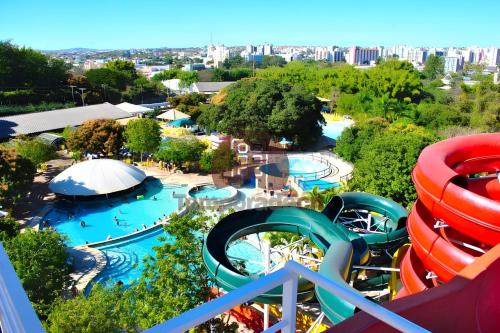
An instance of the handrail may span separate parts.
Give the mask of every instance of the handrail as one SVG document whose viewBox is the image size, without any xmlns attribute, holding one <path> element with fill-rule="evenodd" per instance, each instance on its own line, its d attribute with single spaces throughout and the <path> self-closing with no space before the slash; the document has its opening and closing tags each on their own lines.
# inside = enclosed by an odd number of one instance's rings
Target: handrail
<svg viewBox="0 0 500 333">
<path fill-rule="evenodd" d="M 323 178 L 327 176 L 333 172 L 335 166 L 331 164 L 329 160 L 320 155 L 319 156 L 312 153 L 308 154 L 296 155 L 301 157 L 306 156 L 311 159 L 318 161 L 326 165 L 328 167 L 320 171 L 308 172 L 301 173 L 301 174 L 297 176 L 293 176 L 294 182 L 298 184 L 298 180 L 302 179 L 303 180 L 315 180 Z M 289 155 L 289 157 L 293 157 L 295 155 Z"/>
<path fill-rule="evenodd" d="M 26 294 L 18 277 L 7 256 L 0 241 L 0 327 L 0 331 L 6 333 L 31 333 L 44 332 L 41 324 Z"/>
<path fill-rule="evenodd" d="M 181 333 L 199 325 L 218 315 L 227 311 L 238 305 L 246 302 L 273 288 L 283 285 L 282 320 L 265 331 L 271 333 L 280 330 L 284 333 L 295 333 L 297 291 L 298 277 L 301 276 L 333 294 L 345 300 L 374 317 L 382 321 L 388 325 L 403 332 L 425 333 L 429 331 L 393 312 L 363 297 L 355 291 L 325 277 L 319 273 L 311 270 L 294 261 L 288 261 L 283 268 L 260 278 L 211 301 L 203 304 L 163 323 L 157 325 L 144 332 L 149 333 L 158 333 L 162 332 Z"/>
</svg>

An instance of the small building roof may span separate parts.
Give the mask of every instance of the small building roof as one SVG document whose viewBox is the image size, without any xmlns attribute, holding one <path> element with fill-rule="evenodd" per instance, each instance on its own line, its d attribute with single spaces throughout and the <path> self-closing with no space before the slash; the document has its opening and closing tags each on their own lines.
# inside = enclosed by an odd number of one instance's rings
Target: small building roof
<svg viewBox="0 0 500 333">
<path fill-rule="evenodd" d="M 171 109 L 157 116 L 156 118 L 164 120 L 172 121 L 174 120 L 185 119 L 190 118 L 190 116 L 186 114 L 175 109 Z"/>
<path fill-rule="evenodd" d="M 49 185 L 49 189 L 55 193 L 70 196 L 88 196 L 103 195 L 126 190 L 138 185 L 146 178 L 144 171 L 118 160 L 106 159 L 94 159 L 78 163 L 70 167 L 62 172 L 50 181 Z"/>
<path fill-rule="evenodd" d="M 61 143 L 65 141 L 64 137 L 51 133 L 42 133 L 38 135 L 37 138 L 51 145 L 56 145 Z"/>
<path fill-rule="evenodd" d="M 231 81 L 227 81 L 223 82 L 197 82 L 192 84 L 192 89 L 190 89 L 194 92 L 205 93 L 205 94 L 216 93 L 233 83 L 235 83 Z"/>
<path fill-rule="evenodd" d="M 141 114 L 153 111 L 152 109 L 145 107 L 141 105 L 137 105 L 126 102 L 124 102 L 116 105 L 114 105 L 118 108 L 131 114 Z"/>
<path fill-rule="evenodd" d="M 0 139 L 25 134 L 25 135 L 34 134 L 62 129 L 68 126 L 78 126 L 88 120 L 100 118 L 111 119 L 119 119 L 131 117 L 129 113 L 109 103 L 93 105 L 40 112 L 17 115 L 4 117 L 0 117 Z"/>
</svg>

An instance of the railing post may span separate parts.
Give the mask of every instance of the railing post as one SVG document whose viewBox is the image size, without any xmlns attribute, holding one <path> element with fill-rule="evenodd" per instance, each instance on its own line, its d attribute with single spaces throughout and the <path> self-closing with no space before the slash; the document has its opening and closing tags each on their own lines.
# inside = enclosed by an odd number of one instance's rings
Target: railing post
<svg viewBox="0 0 500 333">
<path fill-rule="evenodd" d="M 282 312 L 282 320 L 286 322 L 286 326 L 280 331 L 283 333 L 295 333 L 296 323 L 296 308 L 297 298 L 298 278 L 298 274 L 292 270 L 288 270 L 290 277 L 283 285 Z"/>
</svg>

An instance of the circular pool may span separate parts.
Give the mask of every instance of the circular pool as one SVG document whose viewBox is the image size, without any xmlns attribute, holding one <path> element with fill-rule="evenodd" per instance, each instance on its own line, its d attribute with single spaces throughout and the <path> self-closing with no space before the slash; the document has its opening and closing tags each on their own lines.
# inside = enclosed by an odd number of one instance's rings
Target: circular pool
<svg viewBox="0 0 500 333">
<path fill-rule="evenodd" d="M 238 194 L 237 189 L 231 186 L 222 187 L 218 187 L 214 185 L 210 184 L 202 184 L 191 187 L 188 191 L 188 198 L 200 204 L 207 205 L 218 205 L 225 204 L 231 202 L 235 200 Z"/>
<path fill-rule="evenodd" d="M 280 177 L 284 178 L 289 176 L 293 177 L 311 179 L 318 179 L 326 176 L 332 172 L 331 168 L 328 162 L 320 157 L 309 155 L 302 156 L 298 155 L 296 156 L 291 156 L 278 162 L 266 164 L 260 167 L 261 171 L 271 176 Z"/>
</svg>

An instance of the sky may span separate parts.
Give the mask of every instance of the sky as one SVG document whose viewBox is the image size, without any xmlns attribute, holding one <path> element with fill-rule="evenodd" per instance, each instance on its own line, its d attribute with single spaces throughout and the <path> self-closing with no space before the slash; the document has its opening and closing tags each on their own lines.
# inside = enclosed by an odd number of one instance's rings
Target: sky
<svg viewBox="0 0 500 333">
<path fill-rule="evenodd" d="M 260 44 L 267 42 L 277 45 L 293 45 L 384 46 L 401 45 L 445 47 L 450 46 L 500 46 L 500 0 L 421 0 L 417 1 L 401 0 L 249 0 L 86 0 L 82 1 L 62 0 L 0 0 L 0 40 L 10 40 L 15 44 L 42 50 L 52 50 L 79 47 L 101 49 L 113 49 L 205 46 L 212 42 L 228 45 Z"/>
</svg>

